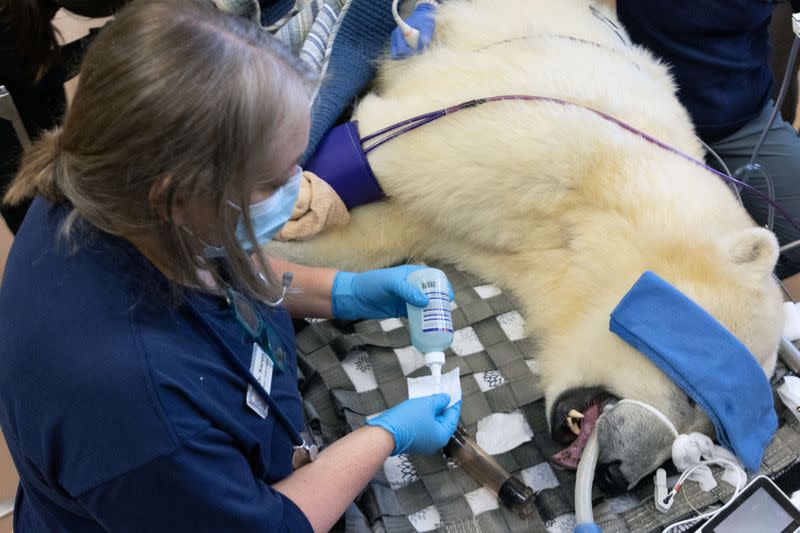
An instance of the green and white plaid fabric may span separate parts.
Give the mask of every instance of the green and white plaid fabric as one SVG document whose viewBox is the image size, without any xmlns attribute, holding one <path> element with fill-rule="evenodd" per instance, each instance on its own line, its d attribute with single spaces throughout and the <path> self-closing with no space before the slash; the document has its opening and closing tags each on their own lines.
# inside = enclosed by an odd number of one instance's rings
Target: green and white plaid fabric
<svg viewBox="0 0 800 533">
<path fill-rule="evenodd" d="M 458 270 L 446 269 L 455 294 L 453 317 L 455 332 L 453 346 L 448 350 L 443 373 L 460 366 L 462 393 L 462 424 L 475 436 L 480 422 L 501 424 L 519 436 L 511 448 L 495 455 L 496 461 L 537 490 L 540 514 L 523 521 L 497 504 L 495 497 L 442 456 L 423 457 L 403 455 L 389 459 L 357 506 L 368 524 L 379 524 L 389 531 L 554 531 L 571 529 L 572 496 L 561 488 L 572 485 L 573 473 L 553 470 L 547 462 L 547 454 L 556 451 L 555 444 L 549 441 L 541 391 L 536 386 L 535 343 L 525 337 L 523 320 L 512 301 L 498 289 Z M 298 349 L 304 361 L 304 398 L 312 427 L 328 442 L 364 424 L 366 419 L 408 398 L 406 378 L 427 374 L 422 354 L 412 347 L 404 319 L 354 322 L 315 321 L 298 334 Z M 489 416 L 500 413 L 500 419 Z"/>
<path fill-rule="evenodd" d="M 574 525 L 574 473 L 552 468 L 547 459 L 561 447 L 549 438 L 542 392 L 536 387 L 536 341 L 525 336 L 524 323 L 512 300 L 495 287 L 456 269 L 443 267 L 455 290 L 454 326 L 456 331 L 452 347 L 447 352 L 443 373 L 459 366 L 463 396 L 461 422 L 474 436 L 482 425 L 491 434 L 493 424 L 517 439 L 504 438 L 494 459 L 536 491 L 538 515 L 523 521 L 498 505 L 494 496 L 442 456 L 400 456 L 389 459 L 354 507 L 347 514 L 348 532 L 372 531 L 411 532 L 419 531 L 498 532 L 537 531 L 572 532 Z M 422 354 L 412 347 L 404 319 L 359 322 L 314 321 L 298 334 L 297 341 L 302 377 L 301 388 L 311 429 L 325 444 L 364 424 L 366 419 L 407 398 L 406 378 L 427 374 Z M 621 497 L 607 498 L 596 492 L 596 519 L 605 532 L 659 531 L 666 525 L 691 515 L 692 509 L 681 497 L 666 516 L 652 506 L 653 482 L 645 480 L 636 491 Z M 776 475 L 797 463 L 800 456 L 800 425 L 795 420 L 783 425 L 764 458 L 764 473 Z M 695 484 L 688 484 L 683 491 L 698 509 L 725 500 L 733 492 L 724 483 L 710 493 L 702 493 Z"/>
<path fill-rule="evenodd" d="M 294 7 L 281 19 L 265 29 L 274 35 L 289 47 L 293 53 L 299 56 L 322 81 L 326 71 L 328 60 L 337 33 L 351 0 L 297 0 Z M 220 8 L 234 14 L 257 20 L 260 12 L 257 0 L 215 0 Z"/>
</svg>

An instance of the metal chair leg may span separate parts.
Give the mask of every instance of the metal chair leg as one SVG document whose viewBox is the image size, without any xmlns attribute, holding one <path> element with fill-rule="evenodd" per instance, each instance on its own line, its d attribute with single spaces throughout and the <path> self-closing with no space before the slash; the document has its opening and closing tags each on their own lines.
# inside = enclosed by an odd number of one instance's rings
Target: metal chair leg
<svg viewBox="0 0 800 533">
<path fill-rule="evenodd" d="M 14 499 L 9 499 L 11 500 L 0 501 L 0 519 L 1 519 L 12 514 L 14 509 Z"/>
<path fill-rule="evenodd" d="M 11 95 L 4 85 L 0 85 L 0 118 L 10 121 L 24 150 L 32 144 L 29 136 L 15 106 Z"/>
</svg>

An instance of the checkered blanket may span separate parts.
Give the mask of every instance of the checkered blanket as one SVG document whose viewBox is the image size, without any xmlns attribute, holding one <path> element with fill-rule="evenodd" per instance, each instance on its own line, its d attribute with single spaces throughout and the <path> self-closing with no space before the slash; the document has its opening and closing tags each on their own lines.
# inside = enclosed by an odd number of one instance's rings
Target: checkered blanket
<svg viewBox="0 0 800 533">
<path fill-rule="evenodd" d="M 347 532 L 398 531 L 530 531 L 571 532 L 574 527 L 574 473 L 552 468 L 547 459 L 560 448 L 549 437 L 542 395 L 536 384 L 536 340 L 525 337 L 523 319 L 508 296 L 489 284 L 451 268 L 444 268 L 453 285 L 457 307 L 454 311 L 455 338 L 443 372 L 459 366 L 463 394 L 461 423 L 474 435 L 482 429 L 485 435 L 503 435 L 494 445 L 498 463 L 536 490 L 538 514 L 524 522 L 497 504 L 494 496 L 441 456 L 419 457 L 403 455 L 389 460 L 346 516 Z M 402 319 L 349 323 L 317 320 L 298 333 L 298 354 L 301 367 L 301 389 L 309 425 L 321 443 L 329 443 L 361 425 L 369 417 L 407 398 L 406 378 L 427 374 L 422 355 L 412 347 Z M 309 151 L 372 76 L 375 59 L 383 49 L 393 25 L 389 12 L 390 0 L 300 0 L 280 3 L 268 17 L 271 30 L 320 75 Z M 693 513 L 689 500 L 698 510 L 728 499 L 733 489 L 723 483 L 707 494 L 691 483 L 681 491 L 687 498 L 677 498 L 669 514 L 660 514 L 652 505 L 653 485 L 645 480 L 632 494 L 611 498 L 595 493 L 595 518 L 605 532 L 656 531 Z M 785 421 L 765 455 L 762 472 L 775 477 L 800 463 L 800 425 L 792 418 Z M 223 9 L 243 16 L 264 19 L 256 0 L 216 0 Z M 786 371 L 780 367 L 773 382 Z"/>
<path fill-rule="evenodd" d="M 513 473 L 536 491 L 538 513 L 524 522 L 497 504 L 495 497 L 442 455 L 391 457 L 346 516 L 347 531 L 392 531 L 514 532 L 529 531 L 570 532 L 574 529 L 574 473 L 552 467 L 547 459 L 561 447 L 549 438 L 543 396 L 536 383 L 536 342 L 524 334 L 524 323 L 511 298 L 492 285 L 456 269 L 444 267 L 455 293 L 453 316 L 455 333 L 452 347 L 448 350 L 443 373 L 459 366 L 463 393 L 461 422 L 471 434 L 494 436 L 492 444 L 495 459 L 508 471 Z M 366 419 L 407 398 L 406 378 L 428 374 L 422 354 L 412 347 L 404 319 L 358 322 L 314 321 L 297 334 L 302 390 L 310 430 L 325 444 L 364 424 Z M 706 494 L 691 482 L 666 516 L 652 506 L 653 482 L 644 482 L 631 494 L 610 498 L 596 492 L 595 518 L 605 532 L 656 531 L 693 513 L 688 501 L 699 509 L 726 500 L 733 491 L 726 483 Z M 763 472 L 775 476 L 797 463 L 800 455 L 800 424 L 793 420 L 784 424 L 764 457 Z"/>
</svg>

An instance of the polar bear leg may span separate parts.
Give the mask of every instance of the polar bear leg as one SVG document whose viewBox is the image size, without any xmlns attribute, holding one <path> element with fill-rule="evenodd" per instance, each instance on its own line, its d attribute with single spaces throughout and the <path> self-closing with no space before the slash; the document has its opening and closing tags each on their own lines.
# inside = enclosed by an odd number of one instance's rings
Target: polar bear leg
<svg viewBox="0 0 800 533">
<path fill-rule="evenodd" d="M 420 231 L 412 217 L 402 212 L 389 202 L 383 201 L 362 206 L 352 211 L 350 222 L 343 226 L 333 228 L 307 241 L 275 242 L 270 243 L 265 250 L 267 254 L 301 264 L 320 266 L 356 271 L 393 265 L 419 254 L 415 253 L 418 248 Z"/>
</svg>

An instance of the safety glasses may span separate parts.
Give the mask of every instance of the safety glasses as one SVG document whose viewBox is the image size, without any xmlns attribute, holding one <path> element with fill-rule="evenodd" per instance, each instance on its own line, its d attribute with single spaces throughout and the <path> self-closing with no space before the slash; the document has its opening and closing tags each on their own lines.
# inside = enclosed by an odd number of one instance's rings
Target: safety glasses
<svg viewBox="0 0 800 533">
<path fill-rule="evenodd" d="M 226 291 L 226 298 L 234 313 L 236 319 L 250 337 L 269 357 L 277 368 L 282 371 L 286 365 L 287 353 L 279 333 L 268 323 L 263 321 L 255 306 L 244 295 L 228 287 Z"/>
</svg>

